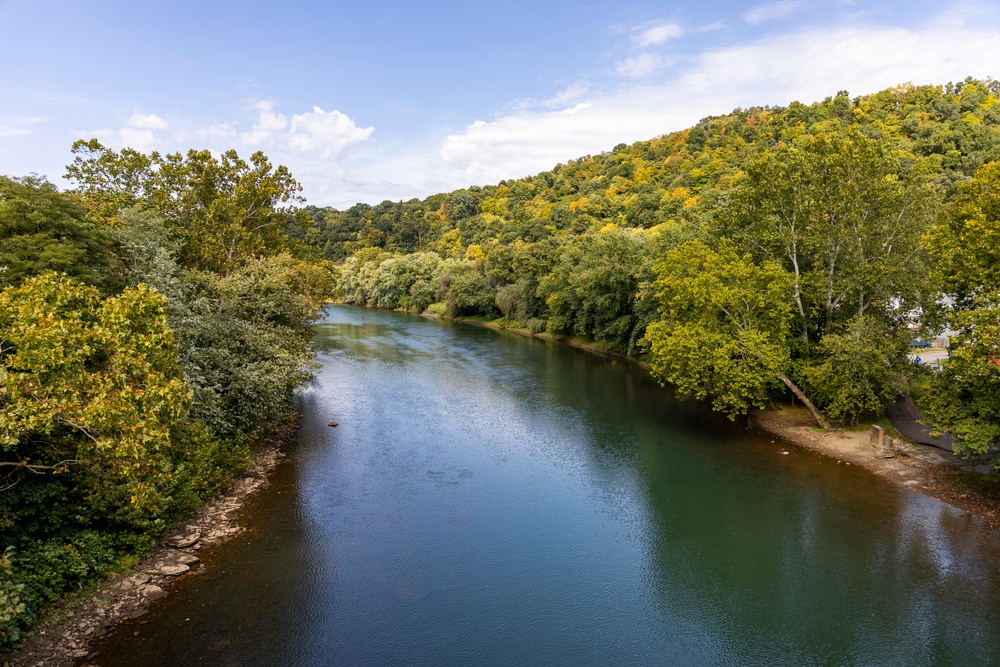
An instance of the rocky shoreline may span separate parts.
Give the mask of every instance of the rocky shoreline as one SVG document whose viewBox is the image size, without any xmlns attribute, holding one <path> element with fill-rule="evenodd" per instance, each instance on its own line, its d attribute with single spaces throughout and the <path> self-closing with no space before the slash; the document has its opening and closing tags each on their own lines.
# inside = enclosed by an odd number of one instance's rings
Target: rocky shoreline
<svg viewBox="0 0 1000 667">
<path fill-rule="evenodd" d="M 3 667 L 67 667 L 87 664 L 86 659 L 95 656 L 88 643 L 105 635 L 120 623 L 144 615 L 153 601 L 167 594 L 171 583 L 187 576 L 193 576 L 204 570 L 197 553 L 203 548 L 227 541 L 244 530 L 238 523 L 239 513 L 249 497 L 267 485 L 270 473 L 285 457 L 284 448 L 294 434 L 296 425 L 292 425 L 254 456 L 252 465 L 221 494 L 203 506 L 196 515 L 161 538 L 156 549 L 136 566 L 133 572 L 114 575 L 96 589 L 80 596 L 72 596 L 58 605 L 29 633 L 20 647 L 3 657 Z"/>
</svg>

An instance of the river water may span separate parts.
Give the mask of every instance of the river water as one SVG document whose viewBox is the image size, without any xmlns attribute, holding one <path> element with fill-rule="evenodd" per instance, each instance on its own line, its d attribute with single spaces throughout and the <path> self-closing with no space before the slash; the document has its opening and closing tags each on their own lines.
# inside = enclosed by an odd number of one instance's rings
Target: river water
<svg viewBox="0 0 1000 667">
<path fill-rule="evenodd" d="M 322 370 L 302 397 L 303 425 L 298 446 L 244 513 L 246 536 L 202 553 L 207 572 L 180 582 L 169 596 L 98 646 L 97 665 L 227 665 L 276 667 L 286 665 L 1000 665 L 1000 539 L 982 521 L 858 469 L 740 428 L 696 404 L 676 401 L 639 369 L 565 346 L 501 332 L 396 313 L 334 306 L 314 332 Z"/>
</svg>

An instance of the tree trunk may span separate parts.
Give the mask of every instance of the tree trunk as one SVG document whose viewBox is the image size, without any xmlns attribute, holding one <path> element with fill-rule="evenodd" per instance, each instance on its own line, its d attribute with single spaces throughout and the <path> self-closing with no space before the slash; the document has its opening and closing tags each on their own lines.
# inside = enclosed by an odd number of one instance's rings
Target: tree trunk
<svg viewBox="0 0 1000 667">
<path fill-rule="evenodd" d="M 799 399 L 809 410 L 822 430 L 829 430 L 829 425 L 820 412 L 800 388 L 795 385 L 784 373 L 778 373 L 778 376 L 782 381 Z"/>
</svg>

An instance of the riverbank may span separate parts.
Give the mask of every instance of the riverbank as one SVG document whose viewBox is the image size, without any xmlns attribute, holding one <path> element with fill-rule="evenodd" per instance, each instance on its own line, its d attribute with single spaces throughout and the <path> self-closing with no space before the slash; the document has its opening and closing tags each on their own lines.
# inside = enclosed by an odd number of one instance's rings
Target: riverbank
<svg viewBox="0 0 1000 667">
<path fill-rule="evenodd" d="M 261 453 L 259 459 L 229 491 L 205 507 L 197 517 L 166 536 L 157 551 L 131 574 L 115 576 L 101 589 L 74 597 L 53 613 L 51 618 L 32 632 L 22 650 L 6 658 L 11 666 L 34 665 L 56 666 L 84 664 L 89 653 L 88 642 L 107 633 L 123 620 L 142 616 L 151 602 L 167 593 L 171 582 L 199 573 L 202 568 L 197 555 L 199 549 L 238 535 L 241 530 L 236 521 L 246 499 L 266 484 L 267 477 L 284 455 L 279 444 Z M 995 528 L 1000 527 L 1000 514 L 995 503 L 990 503 L 948 481 L 948 466 L 960 462 L 940 450 L 900 447 L 894 453 L 878 450 L 870 444 L 868 430 L 818 431 L 807 412 L 786 407 L 754 416 L 754 423 L 760 428 L 776 435 L 775 455 L 787 448 L 789 443 L 815 450 L 846 464 L 863 466 L 895 483 L 939 499 L 987 521 Z M 641 366 L 634 361 L 582 341 L 567 340 L 492 323 L 473 320 L 467 323 L 555 341 Z"/>
<path fill-rule="evenodd" d="M 621 360 L 647 371 L 651 371 L 651 365 L 631 358 L 626 355 L 609 350 L 598 344 L 571 337 L 556 336 L 543 332 L 536 333 L 524 328 L 513 327 L 481 319 L 456 317 L 451 318 L 429 313 L 422 313 L 421 316 L 430 319 L 448 319 L 452 321 L 502 331 L 508 331 L 516 334 L 559 343 L 596 354 Z"/>
<path fill-rule="evenodd" d="M 969 468 L 966 462 L 948 451 L 895 438 L 896 444 L 891 450 L 881 449 L 871 443 L 871 425 L 847 429 L 819 430 L 811 414 L 806 409 L 783 406 L 769 411 L 757 411 L 750 416 L 755 426 L 789 443 L 821 453 L 848 465 L 860 466 L 896 484 L 937 499 L 985 521 L 995 530 L 1000 530 L 1000 503 L 955 482 L 951 471 Z M 562 343 L 594 353 L 619 359 L 648 371 L 651 365 L 584 341 L 559 337 L 477 319 L 452 318 L 454 321 Z M 436 315 L 424 315 L 433 318 L 441 317 Z"/>
<path fill-rule="evenodd" d="M 294 422 L 274 436 L 269 444 L 255 454 L 252 463 L 227 489 L 203 506 L 193 518 L 175 527 L 160 539 L 156 548 L 135 567 L 134 571 L 114 574 L 105 582 L 84 592 L 64 598 L 27 635 L 20 647 L 1 657 L 4 667 L 68 667 L 87 664 L 86 659 L 94 656 L 89 647 L 90 642 L 107 634 L 122 622 L 143 616 L 152 602 L 168 594 L 170 585 L 184 577 L 197 575 L 205 569 L 196 553 L 205 548 L 220 544 L 240 534 L 243 530 L 238 521 L 240 511 L 251 496 L 268 485 L 268 476 L 286 456 L 285 451 L 295 437 L 298 422 Z"/>
<path fill-rule="evenodd" d="M 955 483 L 952 478 L 953 470 L 968 469 L 969 465 L 950 452 L 931 446 L 915 444 L 896 438 L 896 444 L 890 449 L 880 448 L 871 442 L 871 428 L 820 430 L 806 409 L 784 406 L 770 411 L 753 413 L 752 420 L 755 426 L 788 442 L 823 454 L 845 464 L 861 466 L 897 485 L 905 487 L 937 499 L 985 521 L 995 530 L 1000 529 L 1000 504 L 981 494 Z"/>
</svg>

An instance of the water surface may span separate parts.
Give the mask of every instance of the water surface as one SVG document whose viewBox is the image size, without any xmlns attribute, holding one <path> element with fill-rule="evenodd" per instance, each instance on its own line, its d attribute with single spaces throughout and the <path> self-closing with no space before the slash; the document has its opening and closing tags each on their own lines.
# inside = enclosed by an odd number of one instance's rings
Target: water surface
<svg viewBox="0 0 1000 667">
<path fill-rule="evenodd" d="M 553 343 L 391 312 L 333 307 L 314 333 L 322 370 L 301 399 L 304 422 L 298 447 L 244 514 L 247 536 L 204 553 L 208 572 L 181 582 L 172 594 L 100 646 L 99 665 L 973 665 L 1000 664 L 1000 540 L 984 523 L 933 499 L 891 485 L 864 471 L 748 432 L 695 404 L 676 401 L 639 369 Z"/>
</svg>

